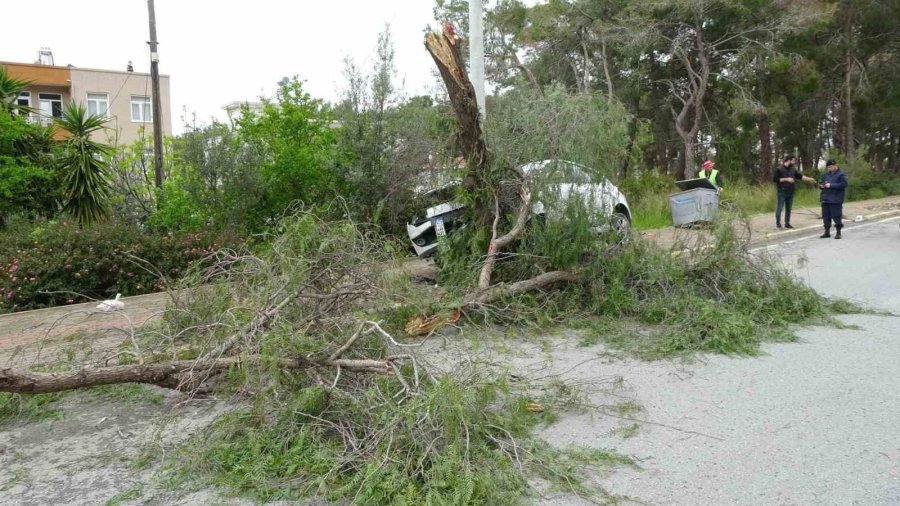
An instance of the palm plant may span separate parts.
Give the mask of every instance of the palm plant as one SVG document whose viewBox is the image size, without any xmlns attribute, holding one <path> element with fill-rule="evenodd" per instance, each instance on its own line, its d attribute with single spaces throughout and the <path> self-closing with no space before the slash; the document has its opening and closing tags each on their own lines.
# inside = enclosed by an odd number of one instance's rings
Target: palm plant
<svg viewBox="0 0 900 506">
<path fill-rule="evenodd" d="M 27 86 L 31 81 L 12 78 L 9 74 L 7 68 L 0 66 L 0 111 L 11 113 L 17 112 L 22 113 L 31 113 L 31 108 L 17 104 L 16 100 L 22 92 L 26 90 Z"/>
<path fill-rule="evenodd" d="M 91 134 L 104 128 L 106 120 L 100 116 L 87 114 L 85 107 L 76 103 L 70 103 L 64 109 L 61 117 L 57 119 L 57 126 L 69 134 L 69 138 L 64 141 L 60 162 L 63 173 L 63 185 L 66 202 L 64 209 L 75 217 L 81 225 L 107 219 L 109 213 L 110 187 L 108 176 L 109 167 L 108 160 L 113 152 L 109 146 L 91 140 Z"/>
</svg>

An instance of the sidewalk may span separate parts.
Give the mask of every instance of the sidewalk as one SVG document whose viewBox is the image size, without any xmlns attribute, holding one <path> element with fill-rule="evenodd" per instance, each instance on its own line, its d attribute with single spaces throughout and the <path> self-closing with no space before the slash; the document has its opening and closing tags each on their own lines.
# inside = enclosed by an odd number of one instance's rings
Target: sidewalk
<svg viewBox="0 0 900 506">
<path fill-rule="evenodd" d="M 821 211 L 819 207 L 814 208 L 795 208 L 792 212 L 792 220 L 793 230 L 777 229 L 775 225 L 774 212 L 752 216 L 749 221 L 749 232 L 742 225 L 738 232 L 742 237 L 749 233 L 750 245 L 760 246 L 788 239 L 795 236 L 822 230 Z M 850 230 L 856 217 L 861 216 L 864 221 L 872 221 L 900 214 L 900 195 L 886 198 L 853 202 L 844 205 L 843 210 L 844 220 Z M 691 244 L 709 235 L 709 230 L 702 229 L 669 228 L 641 231 L 640 236 L 656 242 L 661 248 L 670 249 L 678 245 Z"/>
<path fill-rule="evenodd" d="M 168 293 L 154 293 L 124 298 L 125 311 L 110 313 L 102 313 L 95 310 L 97 302 L 78 304 L 0 315 L 0 367 L 6 366 L 14 354 L 19 361 L 24 356 L 33 355 L 37 350 L 44 349 L 46 353 L 58 345 L 60 340 L 73 335 L 88 336 L 92 339 L 108 337 L 117 342 L 130 333 L 130 329 L 140 328 L 149 320 L 160 315 L 170 298 Z M 16 353 L 15 349 L 20 346 L 29 348 Z"/>
</svg>

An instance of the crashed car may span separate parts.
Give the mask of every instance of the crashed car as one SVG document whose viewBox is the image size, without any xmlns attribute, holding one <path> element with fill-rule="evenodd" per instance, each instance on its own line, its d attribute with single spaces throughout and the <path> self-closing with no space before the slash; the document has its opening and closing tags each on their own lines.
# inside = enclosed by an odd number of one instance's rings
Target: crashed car
<svg viewBox="0 0 900 506">
<path fill-rule="evenodd" d="M 573 162 L 558 160 L 545 160 L 527 164 L 520 167 L 526 181 L 533 188 L 540 186 L 544 190 L 536 195 L 555 194 L 554 203 L 564 203 L 571 198 L 577 198 L 588 208 L 597 210 L 598 222 L 594 228 L 600 232 L 611 227 L 618 232 L 626 235 L 633 217 L 625 197 L 618 188 L 605 178 L 591 177 L 590 172 L 586 167 Z M 423 258 L 433 255 L 437 249 L 439 238 L 464 225 L 462 218 L 466 205 L 457 202 L 445 201 L 426 209 L 424 216 L 418 217 L 407 224 L 407 231 L 416 255 Z M 554 217 L 558 210 L 554 204 L 545 204 L 540 200 L 534 200 L 532 207 L 532 215 Z M 455 184 L 446 184 L 437 188 L 421 192 L 427 197 L 449 196 Z"/>
</svg>

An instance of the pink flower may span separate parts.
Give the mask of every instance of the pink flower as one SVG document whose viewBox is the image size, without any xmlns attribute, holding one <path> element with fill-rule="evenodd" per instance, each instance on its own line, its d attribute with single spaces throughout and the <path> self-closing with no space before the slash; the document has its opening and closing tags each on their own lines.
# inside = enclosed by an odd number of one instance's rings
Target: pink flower
<svg viewBox="0 0 900 506">
<path fill-rule="evenodd" d="M 12 266 L 9 268 L 9 272 L 16 272 L 18 268 L 18 267 L 17 263 L 14 262 Z"/>
<path fill-rule="evenodd" d="M 8 292 L 7 291 L 6 298 L 8 299 L 12 299 L 14 294 L 13 293 L 12 291 Z"/>
</svg>

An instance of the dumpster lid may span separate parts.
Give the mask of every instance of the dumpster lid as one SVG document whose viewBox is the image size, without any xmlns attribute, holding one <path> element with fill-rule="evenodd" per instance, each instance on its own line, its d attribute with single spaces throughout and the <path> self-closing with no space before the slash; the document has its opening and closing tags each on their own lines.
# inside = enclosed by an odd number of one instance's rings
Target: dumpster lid
<svg viewBox="0 0 900 506">
<path fill-rule="evenodd" d="M 715 185 L 708 179 L 704 178 L 697 178 L 693 179 L 685 180 L 675 182 L 676 185 L 680 190 L 685 191 L 700 188 L 715 190 L 717 189 Z"/>
</svg>

